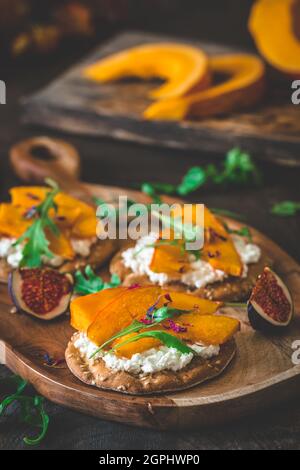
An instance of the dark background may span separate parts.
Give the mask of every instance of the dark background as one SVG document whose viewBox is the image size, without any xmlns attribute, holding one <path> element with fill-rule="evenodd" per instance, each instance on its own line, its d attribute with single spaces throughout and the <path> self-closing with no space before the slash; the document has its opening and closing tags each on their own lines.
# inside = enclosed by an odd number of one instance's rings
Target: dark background
<svg viewBox="0 0 300 470">
<path fill-rule="evenodd" d="M 3 57 L 0 69 L 0 79 L 5 80 L 7 85 L 7 105 L 0 106 L 0 199 L 7 198 L 8 187 L 19 183 L 8 165 L 9 147 L 21 138 L 42 134 L 57 136 L 59 134 L 39 129 L 24 128 L 21 123 L 20 99 L 46 84 L 90 50 L 94 46 L 118 31 L 131 28 L 168 34 L 180 37 L 203 39 L 249 47 L 254 47 L 246 26 L 251 0 L 185 0 L 161 3 L 141 1 L 130 3 L 130 8 L 120 19 L 115 17 L 99 21 L 96 35 L 90 38 L 78 39 L 61 44 L 58 49 L 48 54 L 30 54 L 20 58 Z M 47 407 L 51 418 L 50 432 L 40 448 L 63 449 L 242 449 L 287 449 L 300 448 L 300 407 L 297 401 L 261 414 L 223 428 L 177 433 L 160 433 L 131 428 L 121 425 L 103 422 L 72 412 L 48 403 Z M 82 179 L 90 182 L 128 186 L 148 180 L 176 183 L 190 166 L 203 164 L 213 160 L 215 156 L 197 152 L 187 152 L 146 147 L 112 141 L 72 137 L 60 134 L 75 145 L 80 151 L 83 162 Z M 259 162 L 264 175 L 264 185 L 259 188 L 207 189 L 198 191 L 192 199 L 205 202 L 213 207 L 221 207 L 245 214 L 248 222 L 275 240 L 299 261 L 299 216 L 285 219 L 270 215 L 270 209 L 275 202 L 288 199 L 299 200 L 299 170 L 274 166 L 270 164 Z M 15 415 L 0 419 L 0 449 L 16 449 L 23 448 L 22 438 L 24 429 L 20 425 Z M 7 375 L 8 371 L 1 366 L 0 375 Z"/>
</svg>

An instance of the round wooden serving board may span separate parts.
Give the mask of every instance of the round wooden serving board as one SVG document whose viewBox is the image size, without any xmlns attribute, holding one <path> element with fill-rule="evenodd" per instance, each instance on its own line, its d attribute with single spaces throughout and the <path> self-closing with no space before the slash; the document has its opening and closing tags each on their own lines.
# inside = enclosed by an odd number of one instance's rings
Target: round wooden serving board
<svg viewBox="0 0 300 470">
<path fill-rule="evenodd" d="M 222 376 L 205 384 L 180 393 L 144 397 L 123 395 L 119 393 L 103 391 L 83 384 L 72 375 L 63 363 L 60 369 L 45 366 L 43 356 L 46 352 L 52 357 L 63 358 L 66 346 L 73 332 L 67 316 L 49 323 L 36 320 L 28 316 L 11 313 L 11 305 L 5 285 L 0 286 L 0 361 L 16 373 L 29 380 L 39 392 L 50 400 L 75 410 L 105 419 L 158 429 L 175 429 L 221 423 L 256 412 L 261 409 L 277 403 L 287 401 L 300 390 L 300 365 L 293 365 L 292 359 L 293 351 L 292 346 L 295 341 L 300 339 L 300 266 L 275 244 L 253 228 L 254 239 L 275 262 L 275 270 L 281 275 L 291 291 L 295 302 L 296 317 L 288 331 L 282 336 L 267 337 L 252 330 L 247 323 L 245 312 L 232 310 L 228 313 L 240 315 L 243 325 L 242 332 L 237 335 L 238 353 L 232 364 Z M 143 200 L 140 193 L 113 188 L 89 186 L 90 191 L 101 198 L 110 200 L 122 194 L 126 194 L 132 198 Z M 242 225 L 234 221 L 228 220 L 233 227 Z"/>
</svg>

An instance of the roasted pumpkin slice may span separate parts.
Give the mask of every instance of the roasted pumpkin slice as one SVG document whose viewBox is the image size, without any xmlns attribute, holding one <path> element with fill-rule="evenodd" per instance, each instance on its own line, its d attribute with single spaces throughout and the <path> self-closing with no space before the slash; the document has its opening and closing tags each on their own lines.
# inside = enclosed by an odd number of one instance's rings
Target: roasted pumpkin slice
<svg viewBox="0 0 300 470">
<path fill-rule="evenodd" d="M 224 114 L 247 108 L 256 104 L 260 101 L 263 95 L 265 87 L 265 67 L 263 61 L 256 56 L 245 54 L 237 54 L 233 55 L 225 55 L 212 57 L 210 60 L 210 67 L 215 76 L 220 76 L 224 78 L 220 83 L 216 84 L 205 90 L 182 97 L 157 102 L 149 106 L 144 113 L 145 118 L 151 120 L 181 120 L 186 118 L 193 119 L 197 119 L 217 115 Z"/>
<path fill-rule="evenodd" d="M 195 343 L 199 342 L 208 345 L 222 345 L 229 341 L 240 329 L 240 322 L 235 319 L 223 316 L 215 315 L 200 315 L 196 313 L 181 314 L 176 323 L 183 326 L 187 325 L 187 331 L 183 333 L 176 333 L 176 336 L 185 338 L 188 342 Z"/>
<path fill-rule="evenodd" d="M 240 329 L 240 321 L 228 317 L 213 315 L 199 315 L 199 313 L 191 313 L 189 314 L 183 314 L 174 319 L 177 325 L 184 327 L 186 331 L 180 333 L 176 333 L 169 329 L 167 331 L 168 324 L 156 326 L 152 329 L 166 331 L 170 334 L 175 336 L 184 342 L 190 344 L 199 343 L 209 345 L 222 345 L 229 341 Z M 116 348 L 116 353 L 120 356 L 130 358 L 135 354 L 144 352 L 152 348 L 157 348 L 163 344 L 155 338 L 143 338 L 127 344 L 121 345 L 127 340 L 138 336 L 136 333 L 116 339 L 113 344 L 113 348 Z"/>
<path fill-rule="evenodd" d="M 203 249 L 200 254 L 202 260 L 209 262 L 213 268 L 221 270 L 231 276 L 241 276 L 243 272 L 243 264 L 231 238 L 224 226 L 206 207 L 204 213 L 205 241 Z M 183 254 L 180 247 L 171 245 L 161 245 L 155 248 L 153 257 L 149 268 L 154 272 L 159 273 L 167 273 L 171 279 L 179 279 L 184 272 L 189 269 L 189 265 L 188 252 Z M 194 219 L 196 212 L 193 211 L 191 223 L 197 223 Z"/>
<path fill-rule="evenodd" d="M 10 190 L 11 199 L 13 206 L 20 207 L 25 209 L 29 209 L 34 206 L 40 205 L 44 200 L 46 196 L 49 191 L 46 187 L 32 186 L 25 187 L 21 186 L 19 187 L 15 187 Z"/>
<path fill-rule="evenodd" d="M 88 328 L 93 322 L 96 318 L 99 312 L 107 308 L 111 304 L 117 300 L 127 289 L 123 287 L 119 287 L 115 288 L 112 288 L 101 291 L 98 293 L 80 297 L 76 298 L 71 304 L 71 323 L 72 327 L 81 332 L 86 332 Z"/>
<path fill-rule="evenodd" d="M 160 347 L 162 345 L 160 341 L 154 338 L 148 337 L 150 338 L 143 338 L 133 342 L 127 344 L 121 345 L 125 342 L 130 339 L 137 337 L 137 333 L 133 333 L 122 337 L 118 339 L 113 342 L 112 347 L 115 348 L 115 352 L 118 356 L 123 357 L 130 359 L 134 354 L 142 353 L 151 349 Z"/>
<path fill-rule="evenodd" d="M 199 314 L 207 315 L 216 313 L 218 309 L 222 306 L 222 303 L 200 298 L 191 294 L 180 292 L 172 292 L 166 290 L 162 292 L 170 294 L 171 302 L 169 305 L 170 308 L 174 308 L 180 310 L 196 311 L 198 315 Z"/>
<path fill-rule="evenodd" d="M 210 76 L 207 55 L 200 49 L 187 45 L 171 43 L 161 43 L 138 46 L 110 56 L 88 67 L 84 71 L 84 76 L 92 80 L 103 82 L 107 82 L 120 79 L 126 77 L 137 77 L 142 79 L 159 78 L 166 80 L 164 84 L 151 92 L 150 97 L 157 99 L 166 99 L 173 98 L 185 95 L 194 90 L 204 89 L 208 87 L 210 82 Z"/>
<path fill-rule="evenodd" d="M 257 0 L 252 7 L 249 23 L 249 29 L 256 43 L 258 49 L 265 59 L 274 67 L 282 72 L 296 77 L 300 77 L 300 4 L 299 0 Z"/>
<path fill-rule="evenodd" d="M 11 204 L 4 203 L 0 205 L 0 234 L 9 237 L 15 238 L 19 238 L 27 229 L 31 224 L 31 223 L 23 217 L 24 213 L 24 209 L 15 207 Z"/>
<path fill-rule="evenodd" d="M 49 247 L 50 251 L 56 255 L 61 257 L 67 260 L 71 260 L 75 258 L 75 253 L 70 242 L 70 239 L 67 234 L 61 231 L 58 235 L 55 235 L 50 229 L 46 229 L 46 236 L 49 243 Z"/>
<path fill-rule="evenodd" d="M 228 275 L 238 277 L 242 275 L 243 271 L 243 264 L 231 238 L 221 221 L 220 221 L 205 207 L 205 242 L 203 250 L 203 259 L 211 264 L 216 269 L 223 271 Z"/>
<path fill-rule="evenodd" d="M 161 294 L 161 288 L 152 286 L 150 287 L 140 287 L 127 290 L 125 295 L 123 295 L 115 302 L 99 312 L 93 323 L 89 327 L 87 331 L 88 338 L 96 344 L 101 345 L 123 329 L 131 324 L 134 319 L 139 319 L 145 316 L 149 307 L 155 303 Z"/>
</svg>

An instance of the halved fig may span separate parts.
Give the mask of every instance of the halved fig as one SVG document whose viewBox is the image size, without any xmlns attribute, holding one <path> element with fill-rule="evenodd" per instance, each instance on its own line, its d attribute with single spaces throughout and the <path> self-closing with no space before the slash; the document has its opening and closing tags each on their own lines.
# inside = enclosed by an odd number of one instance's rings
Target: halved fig
<svg viewBox="0 0 300 470">
<path fill-rule="evenodd" d="M 36 268 L 34 269 L 23 268 L 12 271 L 10 275 L 8 284 L 9 288 L 9 292 L 13 302 L 18 311 L 32 315 L 43 320 L 51 320 L 67 312 L 70 303 L 73 290 L 73 277 L 69 274 L 62 274 L 54 269 L 46 268 Z"/>
<path fill-rule="evenodd" d="M 248 304 L 248 310 L 249 320 L 253 328 L 260 331 L 271 332 L 287 327 L 291 323 L 294 312 L 294 307 L 292 297 L 287 287 L 279 276 L 269 268 L 267 266 L 259 277 L 250 297 Z"/>
</svg>

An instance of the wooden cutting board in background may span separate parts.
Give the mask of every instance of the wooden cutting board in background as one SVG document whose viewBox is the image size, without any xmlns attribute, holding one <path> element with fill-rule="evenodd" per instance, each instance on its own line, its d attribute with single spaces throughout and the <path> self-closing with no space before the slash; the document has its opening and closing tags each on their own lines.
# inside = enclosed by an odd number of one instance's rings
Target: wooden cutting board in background
<svg viewBox="0 0 300 470">
<path fill-rule="evenodd" d="M 89 56 L 44 89 L 23 101 L 24 109 L 24 123 L 35 124 L 77 134 L 112 138 L 152 145 L 193 150 L 218 152 L 222 154 L 232 147 L 237 145 L 257 156 L 285 165 L 300 166 L 300 106 L 293 105 L 291 101 L 292 90 L 290 81 L 270 83 L 265 99 L 260 106 L 248 112 L 238 113 L 218 118 L 192 122 L 188 121 L 180 122 L 144 121 L 141 114 L 149 103 L 147 92 L 154 84 L 150 82 L 126 81 L 104 84 L 94 83 L 82 78 L 82 70 L 86 65 L 115 52 L 141 44 L 165 41 L 176 41 L 175 39 L 142 33 L 129 32 L 120 35 L 100 47 Z M 200 42 L 193 44 L 200 46 L 209 54 L 216 54 L 241 52 L 234 48 Z"/>
</svg>

